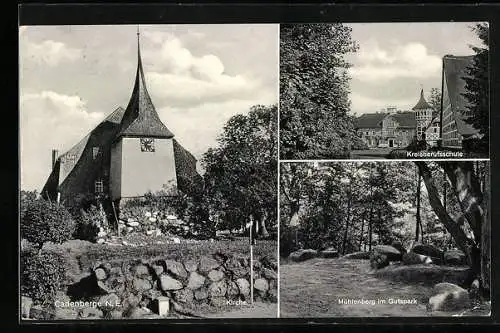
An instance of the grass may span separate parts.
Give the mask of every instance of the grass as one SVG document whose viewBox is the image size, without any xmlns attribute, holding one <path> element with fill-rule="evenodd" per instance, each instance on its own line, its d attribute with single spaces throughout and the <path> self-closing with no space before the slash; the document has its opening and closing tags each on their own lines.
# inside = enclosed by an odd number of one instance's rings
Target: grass
<svg viewBox="0 0 500 333">
<path fill-rule="evenodd" d="M 370 269 L 369 260 L 360 259 L 352 260 L 340 258 L 334 259 L 315 258 L 301 263 L 286 264 L 280 263 L 280 301 L 281 317 L 395 317 L 410 317 L 441 316 L 464 315 L 459 312 L 427 312 L 426 305 L 432 292 L 432 287 L 422 282 L 407 283 L 386 278 L 380 278 Z M 375 305 L 367 304 L 339 304 L 339 299 L 355 299 L 374 300 Z M 390 299 L 416 299 L 416 304 L 390 304 Z"/>
</svg>

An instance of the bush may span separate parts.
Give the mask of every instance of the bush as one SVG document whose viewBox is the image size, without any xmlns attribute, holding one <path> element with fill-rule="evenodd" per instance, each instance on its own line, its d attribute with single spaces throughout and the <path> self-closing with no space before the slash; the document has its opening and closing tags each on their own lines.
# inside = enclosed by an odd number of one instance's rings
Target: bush
<svg viewBox="0 0 500 333">
<path fill-rule="evenodd" d="M 43 199 L 36 199 L 34 200 L 25 200 L 21 218 L 21 236 L 29 241 L 41 246 L 44 242 L 49 241 L 56 243 L 61 243 L 72 238 L 76 228 L 75 222 L 69 212 L 61 205 L 47 201 Z"/>
<path fill-rule="evenodd" d="M 87 211 L 81 209 L 79 217 L 77 219 L 77 225 L 75 233 L 74 238 L 82 240 L 86 240 L 94 243 L 97 239 L 97 235 L 99 232 L 99 228 L 104 221 L 100 212 L 96 207 L 97 206 L 92 205 Z"/>
<path fill-rule="evenodd" d="M 21 252 L 21 293 L 32 298 L 37 304 L 48 304 L 52 303 L 58 290 L 63 287 L 65 276 L 65 269 L 66 261 L 59 254 L 51 252 L 42 253 L 35 249 L 31 248 Z"/>
<path fill-rule="evenodd" d="M 283 224 L 280 228 L 280 249 L 279 249 L 281 257 L 288 257 L 290 253 L 291 253 L 299 249 L 299 244 L 297 244 L 296 239 L 297 228 L 291 227 Z"/>
<path fill-rule="evenodd" d="M 379 269 L 385 267 L 389 265 L 389 260 L 388 256 L 377 251 L 373 251 L 370 256 L 370 264 L 371 268 L 375 269 Z"/>
</svg>

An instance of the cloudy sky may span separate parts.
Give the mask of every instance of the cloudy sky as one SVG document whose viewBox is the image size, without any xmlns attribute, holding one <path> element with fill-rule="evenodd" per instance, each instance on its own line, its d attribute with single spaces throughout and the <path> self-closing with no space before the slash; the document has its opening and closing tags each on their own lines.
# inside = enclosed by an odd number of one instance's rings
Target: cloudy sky
<svg viewBox="0 0 500 333">
<path fill-rule="evenodd" d="M 357 53 L 348 55 L 348 59 L 353 66 L 350 70 L 351 78 L 351 110 L 357 114 L 366 113 L 372 113 L 388 106 L 395 106 L 403 110 L 409 110 L 418 102 L 421 86 L 427 99 L 431 88 L 441 88 L 442 57 L 447 54 L 458 55 L 470 55 L 474 53 L 469 45 L 481 45 L 481 42 L 469 28 L 475 23 L 389 23 L 346 24 L 352 28 L 352 38 L 358 42 L 359 48 Z"/>
<path fill-rule="evenodd" d="M 116 26 L 36 26 L 20 27 L 20 112 L 21 158 L 21 188 L 26 190 L 41 189 L 50 173 L 51 149 L 58 148 L 62 154 L 75 144 L 118 106 L 126 107 L 134 84 L 137 61 L 136 25 Z M 153 26 L 141 26 L 141 52 L 148 89 L 160 117 L 181 143 L 199 159 L 209 146 L 214 146 L 225 122 L 233 115 L 247 112 L 253 104 L 277 104 L 278 88 L 279 54 L 278 47 L 279 25 L 157 25 Z"/>
</svg>

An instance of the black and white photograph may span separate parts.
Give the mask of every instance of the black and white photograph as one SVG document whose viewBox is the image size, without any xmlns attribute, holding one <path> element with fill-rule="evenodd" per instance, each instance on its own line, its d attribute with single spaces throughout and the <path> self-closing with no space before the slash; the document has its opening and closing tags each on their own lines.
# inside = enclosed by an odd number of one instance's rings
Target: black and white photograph
<svg viewBox="0 0 500 333">
<path fill-rule="evenodd" d="M 278 134 L 279 24 L 209 25 L 91 25 L 19 26 L 20 186 L 20 321 L 109 319 L 277 318 L 278 314 L 278 202 Z"/>
<path fill-rule="evenodd" d="M 332 159 L 428 159 L 489 158 L 489 25 L 484 22 L 428 22 L 414 23 L 402 22 L 398 23 L 363 23 L 281 24 L 280 33 L 280 159 L 287 160 Z"/>
<path fill-rule="evenodd" d="M 490 161 L 437 161 L 420 160 L 412 161 L 281 162 L 280 168 L 280 318 L 324 317 L 474 317 L 491 315 L 491 278 Z"/>
</svg>

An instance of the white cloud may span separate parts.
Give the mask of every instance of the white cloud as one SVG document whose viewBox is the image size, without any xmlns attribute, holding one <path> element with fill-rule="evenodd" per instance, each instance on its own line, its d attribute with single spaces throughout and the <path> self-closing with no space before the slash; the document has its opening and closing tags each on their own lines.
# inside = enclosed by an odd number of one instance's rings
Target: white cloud
<svg viewBox="0 0 500 333">
<path fill-rule="evenodd" d="M 414 106 L 412 105 L 416 103 L 416 99 L 409 99 L 387 98 L 388 99 L 380 98 L 374 98 L 370 97 L 357 93 L 350 93 L 351 107 L 351 111 L 356 113 L 359 115 L 363 113 L 373 113 L 378 111 L 389 106 L 394 106 L 403 111 L 408 110 L 408 108 Z"/>
<path fill-rule="evenodd" d="M 68 47 L 65 43 L 52 40 L 46 40 L 40 43 L 36 43 L 26 39 L 22 39 L 20 42 L 20 58 L 29 61 L 33 61 L 39 64 L 44 65 L 55 66 L 64 61 L 72 62 L 82 57 L 82 50 L 80 49 Z"/>
<path fill-rule="evenodd" d="M 427 48 L 423 44 L 412 42 L 402 45 L 396 45 L 389 49 L 382 49 L 376 41 L 372 40 L 364 44 L 355 58 L 355 65 L 349 69 L 350 74 L 355 78 L 361 81 L 368 82 L 378 82 L 400 78 L 423 78 L 436 77 L 440 75 L 441 65 L 441 58 L 436 55 L 429 54 Z"/>
<path fill-rule="evenodd" d="M 37 93 L 26 93 L 21 95 L 20 104 L 21 160 L 22 173 L 21 184 L 22 189 L 36 189 L 40 190 L 50 173 L 51 149 L 59 149 L 61 154 L 66 151 L 79 141 L 105 117 L 102 113 L 90 113 L 86 108 L 86 103 L 77 96 L 69 96 L 50 91 L 45 91 Z"/>
</svg>

